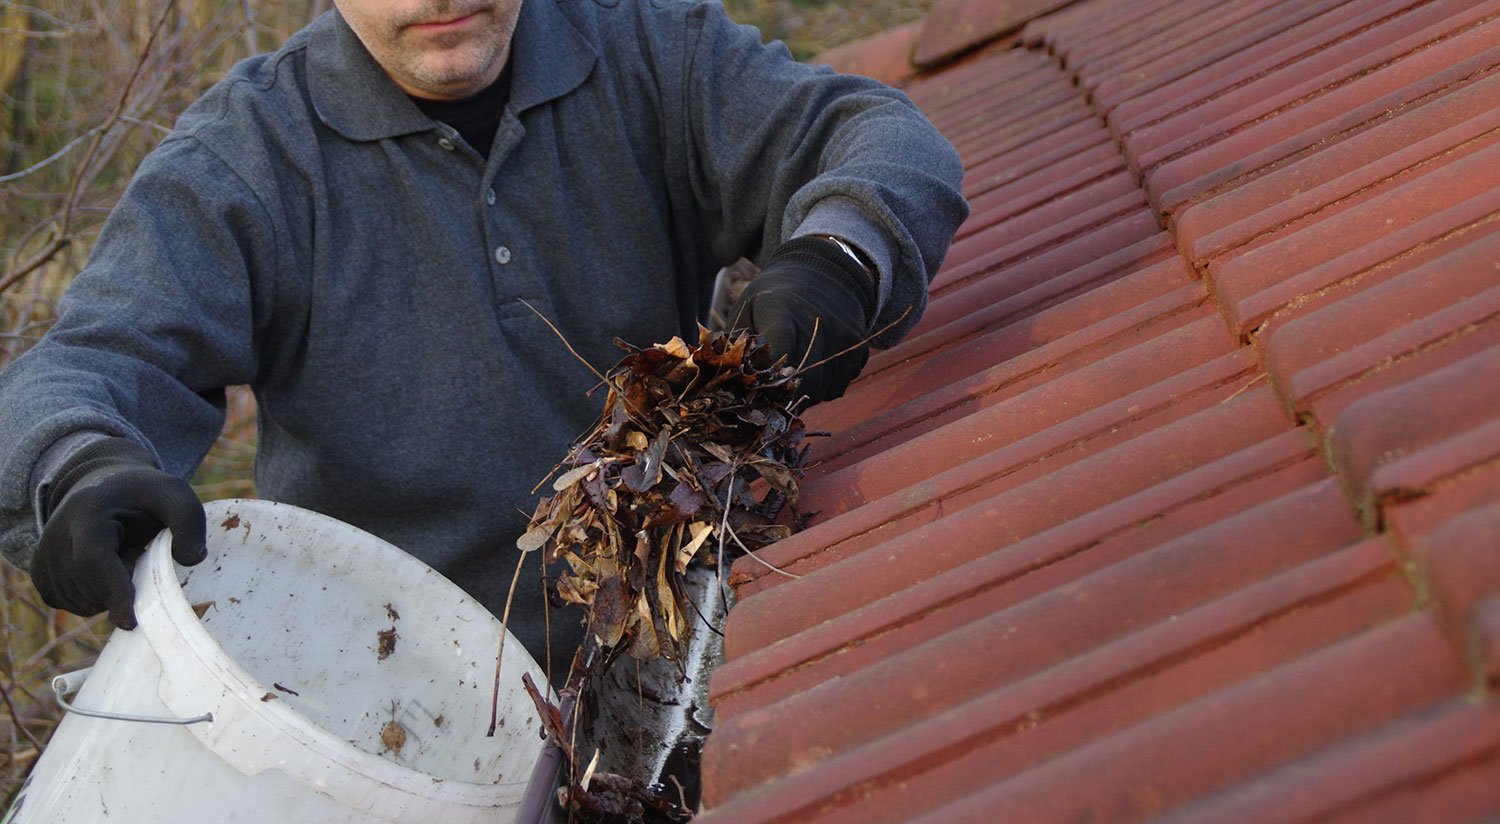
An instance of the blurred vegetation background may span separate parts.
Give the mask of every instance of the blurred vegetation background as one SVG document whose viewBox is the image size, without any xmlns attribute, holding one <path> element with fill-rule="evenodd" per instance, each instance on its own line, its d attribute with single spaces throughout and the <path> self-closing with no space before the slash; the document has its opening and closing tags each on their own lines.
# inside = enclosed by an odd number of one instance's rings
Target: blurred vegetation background
<svg viewBox="0 0 1500 824">
<path fill-rule="evenodd" d="M 168 131 L 179 113 L 241 58 L 275 48 L 286 37 L 329 7 L 327 0 L 0 0 L 0 369 L 31 347 L 52 323 L 59 297 L 86 259 L 99 228 L 142 158 Z M 23 573 L 0 561 L 0 619 L 5 626 L 0 661 L 0 815 L 7 807 L 59 719 L 49 686 L 52 675 L 91 665 L 110 629 L 101 619 L 83 620 L 45 608 Z M 807 59 L 828 48 L 922 17 L 935 0 L 724 0 L 733 18 L 759 27 L 767 40 L 783 40 L 798 58 Z M 194 482 L 203 500 L 253 495 L 254 409 L 244 389 L 232 392 L 226 430 Z"/>
</svg>

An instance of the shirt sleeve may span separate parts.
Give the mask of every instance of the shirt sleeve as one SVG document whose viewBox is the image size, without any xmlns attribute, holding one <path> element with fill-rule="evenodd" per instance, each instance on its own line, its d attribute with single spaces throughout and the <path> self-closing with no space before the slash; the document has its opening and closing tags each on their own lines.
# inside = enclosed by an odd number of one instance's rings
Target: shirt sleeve
<svg viewBox="0 0 1500 824">
<path fill-rule="evenodd" d="M 37 486 L 46 482 L 49 463 L 91 434 L 130 437 L 150 450 L 162 469 L 188 478 L 223 428 L 226 386 L 254 380 L 257 296 L 251 273 L 277 268 L 275 234 L 259 201 L 226 165 L 191 138 L 170 139 L 147 158 L 104 226 L 88 262 L 60 301 L 56 323 L 38 344 L 0 372 L 0 553 L 27 570 L 38 538 L 34 498 Z"/>
<path fill-rule="evenodd" d="M 891 346 L 916 324 L 926 306 L 927 288 L 968 208 L 961 192 L 962 167 L 956 152 L 903 93 L 874 80 L 795 62 L 781 43 L 762 45 L 757 30 L 733 23 L 717 3 L 700 3 L 688 10 L 683 93 L 684 127 L 690 182 L 716 255 L 730 260 L 742 255 L 762 264 L 782 241 L 800 233 L 838 234 L 874 259 L 880 276 L 877 346 Z"/>
</svg>

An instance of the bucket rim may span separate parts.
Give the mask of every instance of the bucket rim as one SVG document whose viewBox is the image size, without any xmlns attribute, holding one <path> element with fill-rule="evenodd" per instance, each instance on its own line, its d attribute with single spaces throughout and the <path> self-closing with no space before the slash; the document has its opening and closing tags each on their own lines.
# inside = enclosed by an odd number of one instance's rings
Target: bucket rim
<svg viewBox="0 0 1500 824">
<path fill-rule="evenodd" d="M 293 779 L 344 804 L 384 817 L 396 812 L 402 795 L 427 805 L 435 802 L 485 807 L 509 806 L 517 803 L 528 781 L 500 781 L 484 784 L 437 776 L 379 757 L 333 734 L 285 702 L 261 700 L 270 689 L 241 665 L 205 629 L 179 583 L 178 566 L 171 556 L 171 534 L 164 530 L 150 545 L 136 572 L 138 626 L 164 667 L 158 696 L 175 713 L 213 712 L 215 721 L 186 728 L 207 748 L 243 774 L 253 774 L 285 764 L 297 767 L 282 772 Z M 288 504 L 254 499 L 224 499 L 204 504 L 209 523 L 243 514 L 251 518 L 296 519 L 339 531 L 364 543 L 360 550 L 399 554 L 403 562 L 422 563 L 404 551 L 370 533 L 326 515 Z M 239 748 L 217 746 L 236 727 L 249 723 L 274 732 L 275 736 L 256 735 L 257 746 L 273 745 L 281 752 L 258 759 L 240 756 Z M 198 689 L 188 696 L 172 694 L 168 671 L 201 683 L 203 674 L 208 674 L 223 687 L 217 697 Z M 441 584 L 452 587 L 462 600 L 474 604 L 476 617 L 490 619 L 501 632 L 498 620 L 440 574 Z M 341 791 L 346 788 L 374 782 L 378 790 Z"/>
</svg>

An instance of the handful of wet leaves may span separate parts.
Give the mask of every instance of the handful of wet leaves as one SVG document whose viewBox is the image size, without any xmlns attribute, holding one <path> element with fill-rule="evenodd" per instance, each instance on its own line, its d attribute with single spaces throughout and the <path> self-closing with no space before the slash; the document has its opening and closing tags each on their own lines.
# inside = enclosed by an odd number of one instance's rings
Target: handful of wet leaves
<svg viewBox="0 0 1500 824">
<path fill-rule="evenodd" d="M 604 650 L 622 650 L 643 661 L 662 657 L 679 661 L 692 628 L 693 606 L 682 589 L 682 575 L 691 562 L 722 564 L 724 552 L 748 553 L 790 534 L 793 528 L 773 521 L 783 506 L 789 506 L 798 523 L 797 483 L 808 454 L 805 426 L 796 415 L 797 371 L 782 362 L 770 363 L 763 341 L 747 332 L 723 333 L 701 328 L 695 345 L 678 338 L 644 349 L 616 341 L 628 354 L 604 376 L 608 390 L 600 422 L 571 449 L 552 484 L 553 496 L 541 500 L 517 546 L 525 552 L 544 550 L 548 564 L 564 561 L 568 570 L 556 581 L 559 598 L 587 607 L 589 631 Z"/>
</svg>

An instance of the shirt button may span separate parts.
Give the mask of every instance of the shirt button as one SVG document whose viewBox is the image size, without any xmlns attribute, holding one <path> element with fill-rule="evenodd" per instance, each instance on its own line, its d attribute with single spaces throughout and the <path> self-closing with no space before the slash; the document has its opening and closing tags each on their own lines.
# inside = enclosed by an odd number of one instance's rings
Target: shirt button
<svg viewBox="0 0 1500 824">
<path fill-rule="evenodd" d="M 453 151 L 455 148 L 455 143 L 447 137 L 442 137 L 437 141 L 439 146 L 446 151 Z"/>
<path fill-rule="evenodd" d="M 496 192 L 492 189 L 488 189 L 485 194 L 485 200 L 488 205 L 494 205 L 496 201 Z"/>
<path fill-rule="evenodd" d="M 506 246 L 498 246 L 495 251 L 495 258 L 497 262 L 503 265 L 511 261 L 511 252 Z"/>
</svg>

